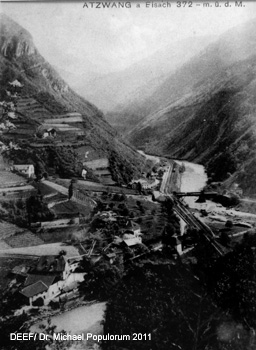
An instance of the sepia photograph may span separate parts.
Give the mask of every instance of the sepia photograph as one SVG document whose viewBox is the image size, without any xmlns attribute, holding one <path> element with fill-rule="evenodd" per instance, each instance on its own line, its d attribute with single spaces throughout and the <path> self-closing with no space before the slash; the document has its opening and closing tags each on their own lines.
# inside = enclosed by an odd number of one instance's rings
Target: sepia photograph
<svg viewBox="0 0 256 350">
<path fill-rule="evenodd" d="M 256 1 L 148 1 L 0 1 L 0 350 L 256 350 Z"/>
</svg>

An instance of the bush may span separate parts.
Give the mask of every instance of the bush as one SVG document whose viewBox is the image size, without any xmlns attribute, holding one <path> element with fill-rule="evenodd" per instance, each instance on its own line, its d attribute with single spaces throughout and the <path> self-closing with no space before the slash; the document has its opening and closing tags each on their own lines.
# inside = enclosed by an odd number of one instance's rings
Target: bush
<svg viewBox="0 0 256 350">
<path fill-rule="evenodd" d="M 233 226 L 233 221 L 231 220 L 227 220 L 225 224 L 226 227 L 228 228 L 232 228 Z"/>
</svg>

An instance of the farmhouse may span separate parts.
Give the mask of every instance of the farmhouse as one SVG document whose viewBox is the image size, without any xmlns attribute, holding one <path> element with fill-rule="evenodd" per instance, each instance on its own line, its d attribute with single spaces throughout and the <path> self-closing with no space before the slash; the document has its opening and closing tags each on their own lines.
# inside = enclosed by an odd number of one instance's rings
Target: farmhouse
<svg viewBox="0 0 256 350">
<path fill-rule="evenodd" d="M 45 305 L 62 293 L 64 289 L 72 283 L 83 280 L 84 273 L 75 273 L 76 268 L 80 266 L 81 256 L 72 257 L 68 257 L 63 253 L 61 251 L 59 255 L 41 256 L 35 266 L 31 270 L 25 281 L 24 288 L 20 292 L 27 300 L 31 307 L 37 299 L 41 298 L 41 303 Z"/>
<path fill-rule="evenodd" d="M 83 169 L 82 172 L 81 176 L 85 179 L 86 179 L 87 171 L 88 170 Z"/>
<path fill-rule="evenodd" d="M 131 221 L 133 220 L 129 221 L 126 227 L 126 231 L 129 232 L 130 232 L 136 237 L 141 235 L 142 234 L 141 231 L 140 225 L 139 225 L 133 221 Z"/>
<path fill-rule="evenodd" d="M 148 180 L 141 178 L 142 179 L 134 180 L 129 184 L 133 187 L 131 188 L 137 188 L 137 184 L 140 183 L 141 187 L 144 189 L 152 189 L 158 185 L 159 184 L 159 180 L 156 179 L 152 181 L 153 180 Z"/>
<path fill-rule="evenodd" d="M 15 170 L 21 174 L 25 175 L 26 177 L 31 178 L 34 176 L 34 165 L 30 164 L 23 164 L 19 165 L 15 165 L 13 166 L 14 170 Z"/>
<path fill-rule="evenodd" d="M 16 87 L 20 88 L 24 86 L 16 79 L 17 80 L 15 80 L 11 82 L 9 82 L 9 85 L 13 86 L 11 87 Z"/>
<path fill-rule="evenodd" d="M 124 244 L 129 247 L 137 245 L 142 243 L 142 241 L 141 237 L 128 237 L 130 238 L 123 239 Z"/>
</svg>

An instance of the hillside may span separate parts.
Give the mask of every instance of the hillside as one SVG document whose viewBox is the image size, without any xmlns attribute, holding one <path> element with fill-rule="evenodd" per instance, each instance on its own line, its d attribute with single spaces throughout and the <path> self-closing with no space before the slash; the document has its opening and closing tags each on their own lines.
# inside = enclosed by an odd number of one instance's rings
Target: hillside
<svg viewBox="0 0 256 350">
<path fill-rule="evenodd" d="M 0 75 L 0 100 L 5 100 L 8 84 L 16 79 L 23 85 L 20 95 L 17 99 L 17 117 L 13 122 L 17 128 L 2 135 L 3 140 L 11 140 L 21 143 L 27 141 L 26 150 L 36 153 L 28 149 L 32 144 L 36 147 L 42 148 L 49 158 L 48 144 L 54 147 L 56 143 L 61 147 L 67 148 L 61 153 L 68 153 L 68 145 L 72 149 L 74 162 L 81 163 L 82 158 L 77 159 L 74 150 L 80 154 L 79 148 L 87 146 L 95 157 L 110 157 L 114 155 L 117 159 L 117 171 L 123 175 L 123 180 L 127 181 L 127 172 L 130 176 L 139 171 L 142 158 L 130 147 L 120 141 L 115 130 L 106 122 L 101 111 L 75 93 L 45 59 L 40 55 L 33 42 L 32 36 L 27 31 L 5 15 L 1 13 L 0 42 L 0 62 L 1 66 Z M 35 135 L 40 126 L 48 127 L 49 120 L 54 118 L 58 121 L 66 115 L 70 121 L 65 127 L 59 123 L 57 129 L 58 140 L 39 140 Z M 80 117 L 76 120 L 71 118 L 74 113 Z M 74 164 L 75 169 L 83 165 Z"/>
<path fill-rule="evenodd" d="M 255 74 L 256 40 L 256 22 L 250 22 L 245 26 L 226 33 L 215 43 L 210 45 L 206 50 L 192 59 L 166 81 L 150 99 L 147 104 L 147 109 L 152 111 L 139 123 L 129 130 L 127 137 L 137 148 L 141 148 L 150 153 L 155 153 L 200 162 L 207 166 L 209 174 L 217 181 L 226 179 L 229 173 L 237 173 L 236 179 L 246 194 L 251 194 L 256 192 L 246 174 L 254 162 L 256 149 L 255 140 L 255 115 L 256 107 L 255 92 L 256 78 Z"/>
<path fill-rule="evenodd" d="M 146 126 L 157 122 L 172 107 L 174 103 L 180 104 L 185 97 L 193 96 L 195 91 L 201 83 L 205 84 L 204 88 L 208 89 L 211 84 L 211 77 L 218 74 L 222 70 L 237 62 L 247 59 L 256 53 L 256 39 L 255 35 L 256 29 L 256 21 L 250 21 L 250 22 L 226 32 L 216 41 L 210 44 L 203 50 L 199 54 L 195 54 L 188 62 L 184 64 L 173 73 L 169 74 L 167 72 L 165 80 L 147 99 L 142 99 L 139 104 L 134 102 L 141 120 L 139 124 L 135 126 L 136 131 Z M 134 131 L 130 129 L 127 133 L 128 137 L 132 139 Z M 132 106 L 132 113 L 134 113 L 134 109 Z"/>
</svg>

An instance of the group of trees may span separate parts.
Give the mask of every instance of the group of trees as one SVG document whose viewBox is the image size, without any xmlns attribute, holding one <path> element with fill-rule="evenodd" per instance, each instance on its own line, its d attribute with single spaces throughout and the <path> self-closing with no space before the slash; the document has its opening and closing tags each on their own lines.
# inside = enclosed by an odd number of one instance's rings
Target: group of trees
<svg viewBox="0 0 256 350">
<path fill-rule="evenodd" d="M 229 175 L 235 172 L 237 168 L 237 164 L 238 162 L 235 156 L 231 151 L 227 150 L 225 151 L 220 153 L 217 157 L 213 157 L 209 163 L 207 167 L 207 171 L 210 175 L 212 179 L 212 181 L 223 181 L 227 179 Z"/>
<path fill-rule="evenodd" d="M 157 349 L 159 350 L 174 349 L 182 349 L 186 350 L 197 349 L 220 349 L 217 347 L 212 347 L 217 341 L 213 336 L 215 327 L 213 314 L 216 309 L 201 287 L 199 281 L 194 278 L 192 273 L 183 265 L 178 262 L 176 265 L 170 264 L 167 259 L 165 264 L 146 264 L 143 266 L 134 266 L 124 278 L 113 296 L 110 300 L 108 306 L 104 326 L 104 333 L 117 334 L 127 334 L 131 335 L 131 339 L 122 341 L 105 341 L 102 346 L 104 350 L 126 349 L 139 350 Z M 136 341 L 132 340 L 133 333 L 142 334 L 142 338 Z"/>
<path fill-rule="evenodd" d="M 120 257 L 116 259 L 114 264 L 110 264 L 109 262 L 104 259 L 102 259 L 93 266 L 87 261 L 84 261 L 83 265 L 88 269 L 88 273 L 85 278 L 85 279 L 80 285 L 80 290 L 84 296 L 86 300 L 96 299 L 99 300 L 106 300 L 115 294 L 116 286 L 123 276 L 124 272 L 123 259 Z"/>
<path fill-rule="evenodd" d="M 26 204 L 27 213 L 28 219 L 28 224 L 31 224 L 32 222 L 43 221 L 48 221 L 52 220 L 54 218 L 54 214 L 49 210 L 47 206 L 43 201 L 42 196 L 39 194 L 35 195 L 33 195 L 27 199 Z"/>
<path fill-rule="evenodd" d="M 208 285 L 215 298 L 220 306 L 230 311 L 234 316 L 237 319 L 245 323 L 251 327 L 256 328 L 256 239 L 255 234 L 246 234 L 241 243 L 236 246 L 233 251 L 218 259 L 216 263 L 209 270 L 209 276 Z"/>
<path fill-rule="evenodd" d="M 17 164 L 23 163 L 24 164 L 33 164 L 35 168 L 35 174 L 38 179 L 40 179 L 48 173 L 53 174 L 57 174 L 61 177 L 71 178 L 80 176 L 82 169 L 82 165 L 79 161 L 77 153 L 73 149 L 69 147 L 60 147 L 50 146 L 42 147 L 38 149 L 32 149 L 29 145 L 25 145 L 20 149 L 13 149 L 8 151 L 6 155 L 12 161 Z"/>
<path fill-rule="evenodd" d="M 117 182 L 119 184 L 127 184 L 132 180 L 134 173 L 134 168 L 133 164 L 126 159 L 120 157 L 120 154 L 115 151 L 112 151 L 109 158 L 110 169 L 113 180 Z"/>
<path fill-rule="evenodd" d="M 2 207 L 5 211 L 1 211 L 1 218 L 5 220 L 13 223 L 16 224 L 21 227 L 26 227 L 27 225 L 27 215 L 26 204 L 25 200 L 19 199 L 15 201 L 6 201 L 2 202 Z"/>
</svg>

